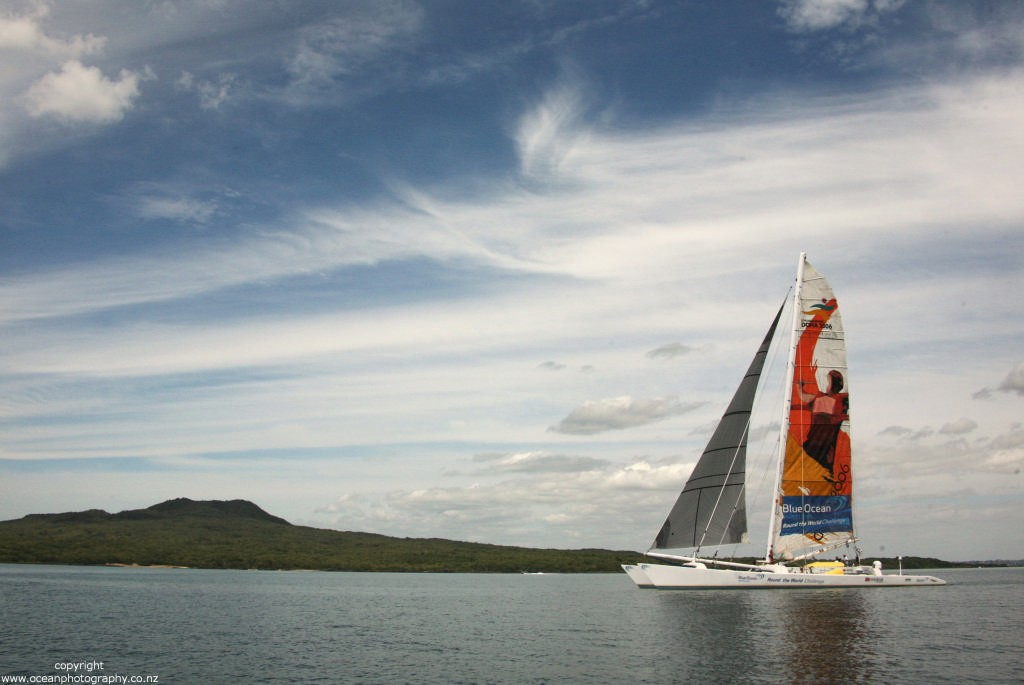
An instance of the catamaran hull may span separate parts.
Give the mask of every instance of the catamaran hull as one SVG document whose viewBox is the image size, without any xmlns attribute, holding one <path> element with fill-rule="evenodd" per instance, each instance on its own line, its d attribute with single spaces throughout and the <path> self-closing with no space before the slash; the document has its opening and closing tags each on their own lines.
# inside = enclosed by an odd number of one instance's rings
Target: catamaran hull
<svg viewBox="0 0 1024 685">
<path fill-rule="evenodd" d="M 945 581 L 932 576 L 912 575 L 854 575 L 820 574 L 794 572 L 784 573 L 766 572 L 755 570 L 730 570 L 688 567 L 657 564 L 640 564 L 622 567 L 638 587 L 653 589 L 747 589 L 761 588 L 784 589 L 906 587 L 938 586 L 945 585 Z"/>
<path fill-rule="evenodd" d="M 651 588 L 655 587 L 653 583 L 650 579 L 638 565 L 622 565 L 623 569 L 634 583 L 640 588 Z"/>
</svg>

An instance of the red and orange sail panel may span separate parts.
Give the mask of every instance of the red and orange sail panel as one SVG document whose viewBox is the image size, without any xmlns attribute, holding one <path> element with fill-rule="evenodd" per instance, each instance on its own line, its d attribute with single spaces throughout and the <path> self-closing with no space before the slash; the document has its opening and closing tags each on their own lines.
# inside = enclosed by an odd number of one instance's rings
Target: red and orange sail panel
<svg viewBox="0 0 1024 685">
<path fill-rule="evenodd" d="M 852 483 L 849 410 L 850 406 L 845 341 L 839 306 L 828 283 L 809 263 L 805 262 L 796 305 L 801 309 L 794 318 L 796 341 L 785 452 L 782 466 L 773 552 L 776 558 L 784 559 L 823 545 L 831 546 L 853 538 Z"/>
</svg>

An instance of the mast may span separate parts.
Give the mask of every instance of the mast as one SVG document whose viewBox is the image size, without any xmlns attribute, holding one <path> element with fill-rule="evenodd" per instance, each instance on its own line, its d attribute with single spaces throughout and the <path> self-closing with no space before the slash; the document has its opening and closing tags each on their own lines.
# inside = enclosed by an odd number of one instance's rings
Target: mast
<svg viewBox="0 0 1024 685">
<path fill-rule="evenodd" d="M 801 313 L 800 306 L 806 256 L 806 252 L 800 252 L 794 291 L 790 342 L 786 370 L 786 378 L 784 386 L 783 411 L 780 432 L 775 480 L 772 492 L 772 508 L 769 516 L 768 535 L 766 545 L 765 561 L 773 562 L 773 551 L 781 494 L 781 482 L 788 439 L 797 346 L 798 342 L 798 331 Z"/>
</svg>

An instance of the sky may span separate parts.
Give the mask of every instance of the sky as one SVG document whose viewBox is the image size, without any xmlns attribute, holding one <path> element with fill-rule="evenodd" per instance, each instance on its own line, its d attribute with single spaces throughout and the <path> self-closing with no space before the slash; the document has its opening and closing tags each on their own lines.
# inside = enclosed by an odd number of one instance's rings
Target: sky
<svg viewBox="0 0 1024 685">
<path fill-rule="evenodd" d="M 328 528 L 539 547 L 647 550 L 787 292 L 802 250 L 835 288 L 848 332 L 856 524 L 866 554 L 934 556 L 950 560 L 1024 558 L 1024 333 L 1024 5 L 1014 1 L 846 0 L 730 0 L 716 3 L 650 0 L 383 0 L 280 3 L 275 0 L 1 0 L 0 16 L 0 519 L 92 508 L 121 512 L 174 498 L 247 499 L 293 523 Z M 765 522 L 752 519 L 749 551 L 763 553 Z M 772 411 L 763 412 L 753 432 L 771 434 Z"/>
</svg>

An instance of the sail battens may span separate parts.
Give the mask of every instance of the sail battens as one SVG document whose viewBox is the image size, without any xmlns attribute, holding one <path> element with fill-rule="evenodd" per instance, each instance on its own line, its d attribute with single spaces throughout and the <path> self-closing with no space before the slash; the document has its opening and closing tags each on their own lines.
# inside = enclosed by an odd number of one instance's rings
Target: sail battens
<svg viewBox="0 0 1024 685">
<path fill-rule="evenodd" d="M 744 481 L 745 472 L 739 472 L 710 474 L 696 478 L 691 478 L 687 483 L 685 490 L 691 490 L 702 489 L 712 487 L 722 487 L 723 483 L 727 485 L 742 485 Z"/>
<path fill-rule="evenodd" d="M 728 411 L 723 415 L 723 419 L 730 418 L 736 416 L 750 416 L 752 412 L 748 410 L 737 410 L 735 411 Z"/>
</svg>

